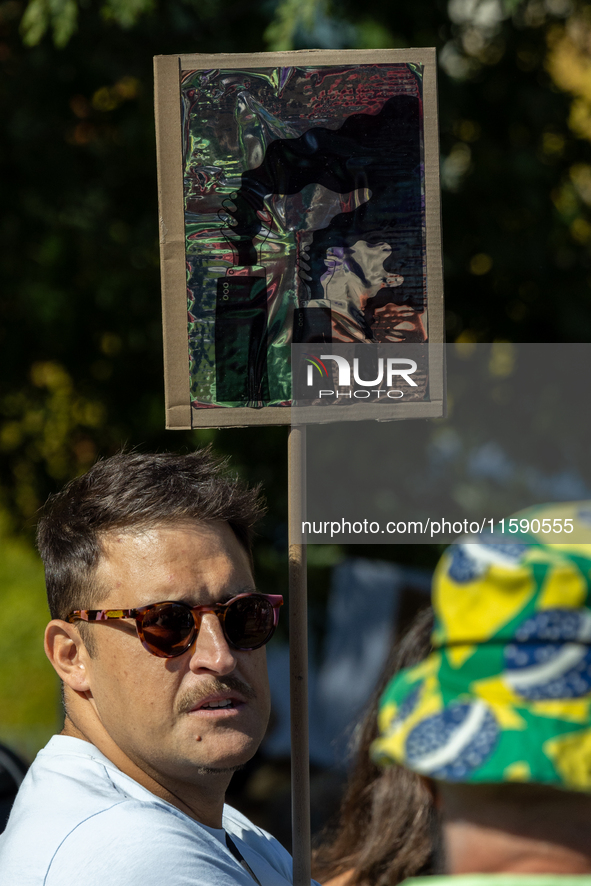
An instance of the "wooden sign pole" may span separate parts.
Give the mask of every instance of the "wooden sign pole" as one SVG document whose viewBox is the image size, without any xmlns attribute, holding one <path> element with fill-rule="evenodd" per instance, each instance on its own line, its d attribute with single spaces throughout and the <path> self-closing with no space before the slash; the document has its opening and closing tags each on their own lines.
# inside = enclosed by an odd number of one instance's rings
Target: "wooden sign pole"
<svg viewBox="0 0 591 886">
<path fill-rule="evenodd" d="M 310 805 L 308 709 L 308 648 L 306 546 L 302 541 L 302 523 L 304 508 L 305 448 L 305 426 L 290 428 L 288 447 L 289 552 L 289 622 L 290 668 L 291 755 L 292 836 L 293 872 L 293 886 L 309 886 L 311 877 Z"/>
</svg>

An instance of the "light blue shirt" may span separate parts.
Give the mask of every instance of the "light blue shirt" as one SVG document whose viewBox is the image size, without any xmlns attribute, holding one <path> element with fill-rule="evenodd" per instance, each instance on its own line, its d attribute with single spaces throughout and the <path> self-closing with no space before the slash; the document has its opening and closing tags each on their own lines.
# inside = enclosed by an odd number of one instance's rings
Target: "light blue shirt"
<svg viewBox="0 0 591 886">
<path fill-rule="evenodd" d="M 5 831 L 0 837 L 0 883 L 4 886 L 254 886 L 255 881 L 226 848 L 223 831 L 205 827 L 155 795 L 124 774 L 91 744 L 75 738 L 56 735 L 37 756 L 21 786 Z M 288 852 L 268 833 L 254 825 L 236 810 L 225 806 L 223 826 L 263 886 L 287 886 L 292 883 L 292 860 Z"/>
</svg>

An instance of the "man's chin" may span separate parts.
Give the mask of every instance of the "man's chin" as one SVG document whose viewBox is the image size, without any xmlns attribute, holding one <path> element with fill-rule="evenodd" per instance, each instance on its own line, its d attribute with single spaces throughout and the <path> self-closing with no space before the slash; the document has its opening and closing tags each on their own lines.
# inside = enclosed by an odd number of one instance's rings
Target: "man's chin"
<svg viewBox="0 0 591 886">
<path fill-rule="evenodd" d="M 258 745 L 253 742 L 246 742 L 235 747 L 225 749 L 225 754 L 220 747 L 212 753 L 207 753 L 207 748 L 198 747 L 199 753 L 195 753 L 192 762 L 192 771 L 199 775 L 216 775 L 220 776 L 225 775 L 230 776 L 235 772 L 241 770 L 255 755 Z"/>
<path fill-rule="evenodd" d="M 245 763 L 232 766 L 202 766 L 198 767 L 197 772 L 200 775 L 209 775 L 232 774 L 244 768 Z"/>
</svg>

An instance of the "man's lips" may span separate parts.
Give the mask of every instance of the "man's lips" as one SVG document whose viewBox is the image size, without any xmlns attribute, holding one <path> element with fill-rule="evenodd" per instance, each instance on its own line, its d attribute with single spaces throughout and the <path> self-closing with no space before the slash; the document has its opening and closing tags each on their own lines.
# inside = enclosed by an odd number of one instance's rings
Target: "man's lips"
<svg viewBox="0 0 591 886">
<path fill-rule="evenodd" d="M 246 703 L 246 699 L 241 695 L 235 692 L 226 692 L 222 693 L 214 693 L 198 701 L 187 713 L 194 713 L 202 711 L 207 711 L 207 713 L 216 712 L 224 712 L 235 709 L 242 706 Z"/>
<path fill-rule="evenodd" d="M 221 680 L 209 680 L 198 686 L 186 690 L 178 701 L 178 710 L 182 713 L 201 713 L 214 714 L 238 710 L 244 706 L 248 701 L 256 698 L 256 692 L 246 683 L 233 675 L 229 675 Z M 230 704 L 223 704 L 229 700 Z"/>
</svg>

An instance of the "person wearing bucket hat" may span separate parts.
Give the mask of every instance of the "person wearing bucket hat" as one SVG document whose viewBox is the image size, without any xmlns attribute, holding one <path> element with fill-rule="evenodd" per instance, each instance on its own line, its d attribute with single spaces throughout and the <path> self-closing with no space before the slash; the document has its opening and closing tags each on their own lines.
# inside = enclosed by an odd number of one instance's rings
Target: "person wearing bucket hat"
<svg viewBox="0 0 591 886">
<path fill-rule="evenodd" d="M 433 580 L 434 652 L 421 663 L 396 674 L 383 694 L 378 718 L 379 736 L 372 746 L 373 759 L 384 766 L 394 761 L 430 780 L 441 818 L 441 847 L 446 873 L 461 876 L 461 883 L 546 884 L 577 882 L 591 885 L 591 502 L 535 507 L 519 514 L 531 531 L 506 541 L 506 536 L 477 536 L 449 547 L 438 564 Z M 574 543 L 547 543 L 557 536 L 530 532 L 558 514 L 572 521 Z M 431 886 L 440 880 L 430 877 Z"/>
</svg>

